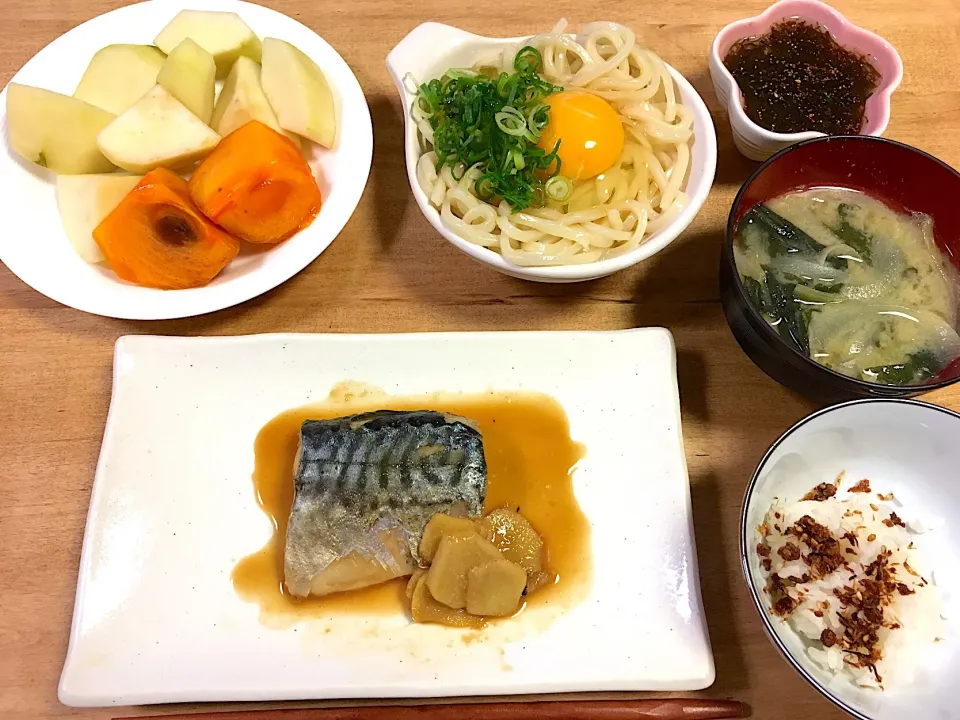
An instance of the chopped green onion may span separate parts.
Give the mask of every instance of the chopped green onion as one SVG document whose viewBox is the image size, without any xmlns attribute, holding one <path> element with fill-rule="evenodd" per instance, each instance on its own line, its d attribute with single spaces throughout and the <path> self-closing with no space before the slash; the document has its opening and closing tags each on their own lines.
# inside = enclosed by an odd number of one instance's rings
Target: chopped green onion
<svg viewBox="0 0 960 720">
<path fill-rule="evenodd" d="M 531 108 L 527 113 L 527 126 L 533 135 L 538 137 L 546 126 L 549 120 L 549 112 L 550 106 L 543 103 L 539 103 Z"/>
<path fill-rule="evenodd" d="M 495 195 L 495 188 L 492 177 L 488 174 L 479 177 L 475 184 L 475 189 L 480 199 L 488 202 L 494 199 Z"/>
<path fill-rule="evenodd" d="M 525 134 L 527 129 L 526 122 L 522 114 L 517 110 L 511 106 L 506 106 L 502 111 L 495 114 L 495 120 L 498 127 L 504 132 L 510 135 L 521 136 Z"/>
<path fill-rule="evenodd" d="M 569 198 L 573 188 L 571 181 L 564 177 L 558 175 L 548 180 L 544 187 L 545 194 L 550 199 L 557 202 L 564 202 Z"/>
<path fill-rule="evenodd" d="M 542 55 L 537 49 L 531 46 L 524 46 L 516 55 L 514 61 L 514 68 L 519 73 L 532 70 L 534 72 L 538 72 L 542 64 Z"/>
<path fill-rule="evenodd" d="M 420 110 L 425 118 L 428 118 L 434 114 L 435 110 L 431 105 L 429 99 L 423 95 L 418 95 L 416 101 Z"/>
<path fill-rule="evenodd" d="M 480 74 L 475 70 L 464 68 L 449 68 L 444 76 L 452 79 L 473 78 L 477 77 Z"/>
<path fill-rule="evenodd" d="M 437 170 L 449 165 L 455 178 L 462 179 L 468 168 L 478 167 L 479 173 L 473 188 L 478 197 L 493 204 L 504 200 L 516 211 L 542 205 L 546 197 L 554 197 L 545 191 L 545 185 L 560 172 L 559 142 L 549 151 L 536 145 L 549 120 L 548 96 L 563 90 L 539 76 L 543 58 L 536 48 L 524 47 L 514 57 L 514 73 L 491 73 L 453 68 L 441 77 L 419 86 L 417 111 L 430 123 L 433 130 L 433 148 L 437 156 Z M 562 189 L 563 183 L 553 183 L 556 193 Z"/>
</svg>

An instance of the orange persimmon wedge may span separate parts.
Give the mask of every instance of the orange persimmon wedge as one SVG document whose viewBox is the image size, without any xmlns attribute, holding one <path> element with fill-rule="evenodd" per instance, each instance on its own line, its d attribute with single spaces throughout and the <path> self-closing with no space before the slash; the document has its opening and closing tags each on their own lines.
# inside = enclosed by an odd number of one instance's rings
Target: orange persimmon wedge
<svg viewBox="0 0 960 720">
<path fill-rule="evenodd" d="M 189 183 L 191 197 L 205 215 L 232 234 L 252 243 L 279 243 L 309 225 L 318 214 L 321 204 L 321 194 L 309 166 L 291 140 L 258 121 L 251 121 L 227 135 L 195 171 Z"/>
<path fill-rule="evenodd" d="M 122 279 L 147 287 L 163 289 L 179 289 L 200 287 L 210 282 L 239 252 L 239 241 L 205 218 L 191 199 L 186 181 L 171 171 L 161 168 L 149 172 L 93 231 L 93 236 L 111 269 Z"/>
</svg>

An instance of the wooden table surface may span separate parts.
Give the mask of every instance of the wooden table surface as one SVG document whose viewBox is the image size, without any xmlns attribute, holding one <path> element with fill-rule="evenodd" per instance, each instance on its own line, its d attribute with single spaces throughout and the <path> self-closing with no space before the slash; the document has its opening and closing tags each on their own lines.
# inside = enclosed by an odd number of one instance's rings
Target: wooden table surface
<svg viewBox="0 0 960 720">
<path fill-rule="evenodd" d="M 372 173 L 363 200 L 337 241 L 311 266 L 279 288 L 241 306 L 199 318 L 154 323 L 110 320 L 64 308 L 30 289 L 0 265 L 0 407 L 6 415 L 0 435 L 4 501 L 0 502 L 0 718 L 112 717 L 110 710 L 72 710 L 57 703 L 57 685 L 67 645 L 84 521 L 110 395 L 112 344 L 123 334 L 221 335 L 272 332 L 377 332 L 550 329 L 576 330 L 666 326 L 676 337 L 686 450 L 692 490 L 702 587 L 717 667 L 717 682 L 704 695 L 744 700 L 762 720 L 838 719 L 844 717 L 791 670 L 766 639 L 740 573 L 737 544 L 738 513 L 745 483 L 770 442 L 815 406 L 770 381 L 739 349 L 725 324 L 718 298 L 717 267 L 726 216 L 735 192 L 756 165 L 737 154 L 708 76 L 707 53 L 714 34 L 726 23 L 762 11 L 764 0 L 614 0 L 590 6 L 571 1 L 485 0 L 481 3 L 422 0 L 407 4 L 384 0 L 265 0 L 267 4 L 314 28 L 343 55 L 363 85 L 373 118 L 375 145 Z M 606 18 L 629 24 L 643 41 L 692 81 L 712 111 L 720 144 L 715 188 L 696 221 L 670 247 L 643 264 L 606 279 L 577 285 L 551 286 L 512 280 L 468 259 L 442 240 L 421 216 L 409 192 L 401 152 L 401 107 L 383 63 L 387 51 L 418 23 L 432 19 L 483 34 L 506 36 L 543 31 L 563 15 L 574 22 Z M 899 49 L 905 65 L 904 83 L 895 95 L 888 136 L 917 146 L 960 167 L 960 5 L 954 0 L 837 0 L 834 4 L 852 20 L 881 34 Z M 123 4 L 115 0 L 3 0 L 0 30 L 0 85 L 45 44 L 79 23 Z M 960 390 L 938 398 L 960 407 Z M 132 708 L 131 715 L 183 708 Z M 0 242 L 31 242 L 1 231 Z"/>
</svg>

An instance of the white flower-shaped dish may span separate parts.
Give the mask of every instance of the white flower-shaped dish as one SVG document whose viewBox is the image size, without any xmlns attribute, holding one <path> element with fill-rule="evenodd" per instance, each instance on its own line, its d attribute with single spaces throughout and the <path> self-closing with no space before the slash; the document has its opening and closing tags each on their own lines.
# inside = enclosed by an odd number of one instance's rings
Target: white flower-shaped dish
<svg viewBox="0 0 960 720">
<path fill-rule="evenodd" d="M 864 126 L 859 134 L 881 136 L 888 125 L 890 114 L 890 97 L 902 80 L 903 66 L 897 51 L 884 39 L 851 23 L 837 11 L 818 0 L 781 0 L 760 15 L 729 24 L 718 33 L 713 42 L 709 58 L 710 72 L 719 102 L 727 110 L 735 144 L 742 154 L 753 160 L 764 160 L 791 144 L 823 135 L 819 132 L 775 133 L 759 126 L 748 117 L 743 106 L 743 98 L 738 84 L 723 63 L 723 59 L 732 46 L 739 40 L 764 34 L 776 23 L 786 19 L 799 18 L 816 24 L 826 29 L 839 44 L 864 55 L 881 75 L 880 85 L 867 101 Z"/>
<path fill-rule="evenodd" d="M 20 158 L 8 144 L 5 107 L 6 89 L 0 95 L 0 200 L 0 211 L 6 222 L 0 244 L 0 260 L 25 283 L 57 302 L 89 313 L 118 318 L 151 320 L 187 317 L 215 311 L 249 300 L 281 284 L 310 264 L 332 243 L 351 216 L 364 190 L 372 160 L 372 129 L 369 110 L 359 84 L 348 65 L 333 48 L 306 26 L 274 10 L 237 0 L 154 0 L 117 9 L 80 25 L 53 41 L 23 66 L 11 80 L 71 95 L 90 59 L 98 49 L 113 43 L 152 43 L 157 33 L 183 8 L 237 12 L 260 37 L 276 37 L 291 42 L 317 63 L 333 89 L 338 110 L 338 137 L 332 151 L 312 145 L 305 154 L 317 179 L 323 198 L 322 210 L 310 226 L 276 247 L 265 250 L 247 248 L 209 284 L 200 288 L 167 291 L 137 286 L 120 280 L 105 264 L 86 264 L 74 251 L 64 231 L 57 206 L 54 175 Z"/>
<path fill-rule="evenodd" d="M 562 283 L 590 280 L 606 276 L 645 260 L 666 247 L 688 227 L 702 207 L 712 185 L 716 168 L 716 133 L 707 107 L 689 82 L 679 72 L 667 65 L 679 90 L 681 102 L 692 110 L 694 118 L 694 139 L 685 191 L 689 197 L 689 204 L 665 227 L 645 240 L 637 249 L 620 256 L 588 264 L 544 267 L 522 267 L 509 262 L 498 253 L 467 241 L 446 228 L 416 180 L 416 166 L 421 154 L 416 125 L 409 113 L 416 95 L 404 80 L 409 73 L 420 83 L 438 76 L 451 67 L 468 67 L 500 48 L 513 47 L 525 38 L 488 38 L 469 33 L 447 25 L 429 22 L 418 26 L 388 54 L 386 64 L 400 94 L 405 117 L 405 159 L 410 186 L 422 213 L 442 236 L 461 251 L 500 272 L 517 278 L 541 282 Z"/>
</svg>

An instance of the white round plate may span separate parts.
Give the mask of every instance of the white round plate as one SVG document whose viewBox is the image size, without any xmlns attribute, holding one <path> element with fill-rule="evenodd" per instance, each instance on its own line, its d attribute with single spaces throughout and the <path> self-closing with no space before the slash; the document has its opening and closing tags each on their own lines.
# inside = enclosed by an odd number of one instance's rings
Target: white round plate
<svg viewBox="0 0 960 720">
<path fill-rule="evenodd" d="M 11 80 L 71 95 L 93 54 L 111 43 L 151 44 L 159 31 L 182 9 L 235 11 L 261 37 L 277 37 L 293 44 L 319 64 L 333 90 L 338 108 L 338 138 L 332 151 L 314 146 L 307 154 L 323 196 L 323 207 L 312 225 L 274 249 L 253 251 L 247 248 L 210 284 L 202 288 L 167 291 L 140 287 L 120 280 L 106 265 L 88 265 L 76 254 L 63 230 L 55 198 L 55 175 L 24 161 L 10 148 L 6 126 L 6 88 L 0 95 L 0 188 L 0 211 L 6 223 L 0 241 L 0 260 L 23 281 L 55 301 L 89 313 L 125 319 L 166 319 L 194 316 L 233 306 L 266 292 L 292 277 L 320 255 L 341 231 L 358 204 L 368 177 L 372 156 L 372 124 L 361 87 L 347 64 L 331 46 L 302 24 L 276 11 L 237 0 L 154 0 L 114 10 L 74 28 L 41 50 Z"/>
</svg>

